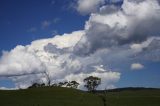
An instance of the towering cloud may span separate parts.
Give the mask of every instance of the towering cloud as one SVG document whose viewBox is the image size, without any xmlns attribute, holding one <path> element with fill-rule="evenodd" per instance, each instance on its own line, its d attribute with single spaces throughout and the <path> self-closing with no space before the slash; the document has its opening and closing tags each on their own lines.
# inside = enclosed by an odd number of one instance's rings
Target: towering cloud
<svg viewBox="0 0 160 106">
<path fill-rule="evenodd" d="M 88 76 L 93 75 L 102 78 L 102 83 L 99 89 L 110 88 L 116 87 L 113 84 L 120 79 L 121 71 L 124 67 L 128 67 L 132 66 L 138 68 L 143 66 L 139 64 L 131 64 L 134 63 L 139 63 L 136 61 L 147 61 L 145 60 L 154 61 L 152 60 L 160 61 L 160 56 L 158 53 L 160 49 L 160 44 L 155 42 L 160 42 L 160 32 L 158 28 L 160 28 L 160 6 L 157 0 L 125 0 L 120 8 L 114 5 L 105 5 L 103 0 L 93 0 L 94 3 L 89 3 L 89 0 L 78 0 L 79 10 L 81 10 L 81 3 L 86 2 L 84 6 L 88 9 L 88 13 L 95 11 L 95 10 L 91 8 L 95 7 L 99 10 L 95 13 L 91 13 L 89 20 L 86 22 L 84 30 L 75 31 L 70 34 L 58 35 L 52 38 L 33 41 L 30 45 L 24 46 L 18 46 L 8 52 L 4 52 L 0 60 L 0 76 L 14 76 L 16 77 L 11 77 L 18 87 L 19 86 L 25 88 L 35 81 L 44 82 L 48 82 L 44 73 L 48 73 L 52 83 L 62 81 L 67 81 L 74 80 L 78 81 L 82 85 L 78 88 L 83 89 L 83 79 Z"/>
<path fill-rule="evenodd" d="M 100 13 L 95 13 L 91 14 L 90 18 L 86 23 L 85 28 L 86 36 L 83 37 L 82 43 L 78 49 L 80 50 L 84 48 L 86 49 L 86 45 L 88 48 L 86 52 L 86 50 L 81 50 L 83 51 L 87 54 L 88 51 L 88 53 L 96 51 L 97 49 L 110 47 L 117 46 L 134 43 L 140 43 L 144 41 L 149 37 L 154 36 L 159 36 L 160 34 L 159 28 L 160 26 L 160 12 L 159 14 L 160 7 L 157 1 L 156 0 L 150 1 L 152 0 L 146 0 L 138 3 L 136 2 L 125 0 L 121 8 L 122 9 L 117 10 L 116 6 L 115 8 L 112 7 L 112 13 L 105 13 L 100 11 Z M 105 11 L 109 8 L 111 8 L 110 4 L 109 6 L 104 7 L 107 9 L 103 9 L 105 8 L 103 7 L 99 10 Z"/>
</svg>

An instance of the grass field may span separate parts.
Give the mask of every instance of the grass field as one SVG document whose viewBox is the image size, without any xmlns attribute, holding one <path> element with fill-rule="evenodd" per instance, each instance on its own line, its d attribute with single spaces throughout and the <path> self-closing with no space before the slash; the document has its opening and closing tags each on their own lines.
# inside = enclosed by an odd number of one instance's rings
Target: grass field
<svg viewBox="0 0 160 106">
<path fill-rule="evenodd" d="M 53 87 L 55 88 L 38 88 L 22 90 L 10 91 L 0 91 L 0 106 L 104 106 L 103 100 L 102 100 L 100 95 L 104 95 L 102 93 L 100 94 L 92 94 L 77 90 L 65 88 Z M 141 90 L 129 91 L 131 90 L 116 91 L 108 92 L 106 98 L 106 106 L 160 106 L 160 90 L 151 90 L 143 89 L 145 90 Z"/>
<path fill-rule="evenodd" d="M 133 90 L 135 91 L 130 90 L 126 90 L 118 92 L 109 92 L 106 98 L 107 102 L 107 106 L 160 106 L 160 90 L 149 90 L 145 89 L 147 90 Z"/>
</svg>

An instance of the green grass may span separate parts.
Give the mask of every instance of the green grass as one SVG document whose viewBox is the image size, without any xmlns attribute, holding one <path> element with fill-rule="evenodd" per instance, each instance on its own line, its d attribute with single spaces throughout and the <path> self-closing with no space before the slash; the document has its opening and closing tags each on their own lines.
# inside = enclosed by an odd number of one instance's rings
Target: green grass
<svg viewBox="0 0 160 106">
<path fill-rule="evenodd" d="M 13 91 L 0 91 L 0 106 L 100 106 L 102 105 L 101 101 L 99 97 L 92 94 L 86 93 L 78 90 L 65 88 L 53 87 L 55 88 L 39 88 L 23 90 Z"/>
<path fill-rule="evenodd" d="M 107 106 L 160 106 L 160 90 L 139 90 L 135 91 L 126 91 L 116 92 L 112 92 L 108 93 L 107 97 L 106 98 L 107 101 L 106 102 Z"/>
<path fill-rule="evenodd" d="M 103 102 L 100 97 L 101 94 L 92 94 L 77 90 L 73 89 L 63 88 L 56 87 L 52 88 L 39 88 L 22 90 L 10 91 L 0 91 L 0 106 L 103 106 Z M 160 106 L 160 90 L 141 90 L 133 91 L 123 90 L 125 91 L 117 92 L 109 92 L 107 93 L 106 102 L 107 105 L 105 106 Z"/>
</svg>

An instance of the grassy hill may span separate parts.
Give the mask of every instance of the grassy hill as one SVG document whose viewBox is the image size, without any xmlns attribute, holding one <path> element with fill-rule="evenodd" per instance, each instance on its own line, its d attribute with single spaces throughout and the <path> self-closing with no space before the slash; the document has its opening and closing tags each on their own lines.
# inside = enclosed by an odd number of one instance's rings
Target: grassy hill
<svg viewBox="0 0 160 106">
<path fill-rule="evenodd" d="M 0 91 L 0 106 L 104 106 L 104 102 L 101 97 L 103 96 L 103 91 L 100 92 L 95 94 L 92 94 L 85 92 L 73 89 L 65 88 L 53 87 L 55 88 L 36 88 L 23 90 L 9 91 Z M 139 89 L 135 90 L 125 89 L 123 90 L 115 90 L 109 91 L 107 92 L 106 101 L 106 106 L 160 106 L 160 90 L 156 89 Z"/>
<path fill-rule="evenodd" d="M 142 88 L 120 88 L 122 89 L 109 90 L 107 94 L 106 101 L 107 99 L 106 104 L 106 106 L 160 106 L 160 89 L 154 89 L 148 88 L 150 89 Z"/>
<path fill-rule="evenodd" d="M 92 94 L 86 93 L 78 90 L 65 88 L 55 87 L 53 88 L 36 88 L 23 90 L 11 91 L 0 91 L 0 106 L 102 106 L 102 103 L 99 97 Z"/>
</svg>

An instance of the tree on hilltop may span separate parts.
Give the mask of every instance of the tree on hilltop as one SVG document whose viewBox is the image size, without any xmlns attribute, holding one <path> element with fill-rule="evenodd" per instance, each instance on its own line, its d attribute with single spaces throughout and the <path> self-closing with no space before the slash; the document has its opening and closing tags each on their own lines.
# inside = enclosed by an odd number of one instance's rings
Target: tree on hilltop
<svg viewBox="0 0 160 106">
<path fill-rule="evenodd" d="M 101 83 L 101 78 L 96 77 L 92 76 L 90 76 L 84 79 L 85 84 L 84 87 L 85 87 L 89 90 L 88 91 L 94 92 L 96 89 Z"/>
</svg>

